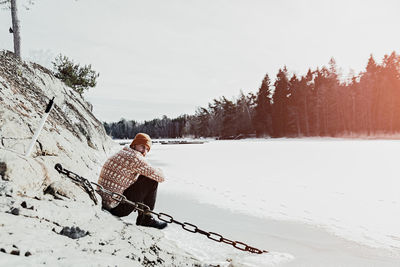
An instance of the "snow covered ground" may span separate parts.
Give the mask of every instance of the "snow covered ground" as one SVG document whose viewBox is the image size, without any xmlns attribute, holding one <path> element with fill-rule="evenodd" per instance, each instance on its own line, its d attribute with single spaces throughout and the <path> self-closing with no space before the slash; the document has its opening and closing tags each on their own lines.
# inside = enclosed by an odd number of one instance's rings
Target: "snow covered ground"
<svg viewBox="0 0 400 267">
<path fill-rule="evenodd" d="M 163 199 L 168 202 L 168 197 L 162 197 L 163 194 L 179 196 L 184 199 L 228 211 L 237 215 L 238 221 L 243 216 L 258 218 L 259 222 L 275 220 L 285 223 L 296 222 L 327 231 L 337 237 L 348 241 L 345 246 L 360 246 L 365 248 L 364 254 L 370 250 L 382 255 L 389 255 L 400 260 L 400 184 L 397 154 L 400 149 L 400 141 L 386 140 L 365 140 L 312 139 L 296 140 L 285 139 L 275 140 L 211 141 L 201 145 L 165 145 L 155 144 L 148 156 L 150 162 L 164 170 L 168 180 L 159 186 L 160 198 L 156 207 L 167 208 L 160 203 Z M 280 263 L 290 260 L 294 257 L 282 251 L 275 255 Z M 199 242 L 208 246 L 214 251 L 212 242 L 201 236 L 193 239 L 195 244 Z M 167 232 L 170 238 L 180 240 L 179 234 L 181 230 L 171 227 Z M 254 240 L 261 249 L 269 249 L 268 245 L 272 240 Z M 252 236 L 252 230 L 243 225 L 243 237 Z M 213 214 L 203 214 L 209 222 L 213 222 Z M 259 259 L 252 258 L 247 262 L 253 262 L 254 267 Z M 214 225 L 227 223 L 223 221 L 214 221 Z M 252 240 L 244 239 L 250 245 L 255 245 Z M 226 254 L 235 249 L 227 247 Z M 206 255 L 211 254 L 203 251 L 198 253 Z M 235 235 L 226 237 L 236 239 Z M 185 220 L 185 217 L 175 218 Z M 273 263 L 269 257 L 269 264 Z M 186 248 L 191 246 L 185 243 Z M 215 229 L 204 229 L 211 231 Z"/>
</svg>

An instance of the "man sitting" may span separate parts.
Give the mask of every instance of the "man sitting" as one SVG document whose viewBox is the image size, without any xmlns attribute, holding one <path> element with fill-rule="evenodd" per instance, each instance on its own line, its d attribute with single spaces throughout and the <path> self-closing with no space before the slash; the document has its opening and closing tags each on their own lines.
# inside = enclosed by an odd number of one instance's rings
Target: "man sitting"
<svg viewBox="0 0 400 267">
<path fill-rule="evenodd" d="M 157 192 L 158 183 L 165 180 L 164 175 L 160 169 L 152 167 L 145 159 L 146 154 L 150 151 L 152 143 L 151 138 L 146 133 L 138 133 L 132 142 L 129 147 L 125 147 L 106 161 L 102 168 L 98 182 L 101 186 L 110 191 L 122 194 L 129 200 L 133 202 L 140 202 L 146 205 L 153 211 L 155 205 Z M 103 208 L 109 210 L 113 215 L 121 217 L 129 215 L 133 211 L 134 207 L 126 203 L 120 203 L 109 196 L 105 194 L 101 194 L 103 202 L 102 201 Z M 143 214 L 143 212 L 139 212 L 136 222 L 137 225 L 152 227 L 162 229 L 166 227 L 167 223 L 155 220 L 150 214 Z"/>
</svg>

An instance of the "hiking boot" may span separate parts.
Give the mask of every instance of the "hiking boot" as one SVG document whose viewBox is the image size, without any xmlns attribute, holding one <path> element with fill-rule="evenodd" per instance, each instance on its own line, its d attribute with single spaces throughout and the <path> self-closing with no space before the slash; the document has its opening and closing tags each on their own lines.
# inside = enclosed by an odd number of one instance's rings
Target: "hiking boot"
<svg viewBox="0 0 400 267">
<path fill-rule="evenodd" d="M 139 215 L 136 221 L 136 225 L 148 227 L 151 227 L 159 229 L 164 229 L 167 225 L 167 223 L 165 222 L 159 221 L 155 219 L 150 215 Z"/>
</svg>

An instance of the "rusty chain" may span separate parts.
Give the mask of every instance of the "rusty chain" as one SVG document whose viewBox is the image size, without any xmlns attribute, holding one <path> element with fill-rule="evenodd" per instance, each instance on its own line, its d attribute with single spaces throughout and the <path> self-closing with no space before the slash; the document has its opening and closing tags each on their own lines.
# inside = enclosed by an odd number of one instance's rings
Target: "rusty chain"
<svg viewBox="0 0 400 267">
<path fill-rule="evenodd" d="M 83 187 L 83 188 L 89 195 L 96 205 L 99 203 L 95 194 L 95 191 L 92 186 L 90 182 L 86 179 L 78 175 L 77 174 L 65 169 L 62 169 L 62 166 L 60 165 L 61 170 L 63 171 L 62 173 L 66 175 L 73 180 L 73 182 Z M 55 169 L 61 173 L 57 168 L 58 166 L 56 165 Z"/>
<path fill-rule="evenodd" d="M 61 164 L 57 163 L 54 168 L 60 173 L 65 175 L 71 179 L 77 184 L 83 187 L 93 201 L 97 204 L 97 200 L 96 196 L 94 192 L 103 193 L 110 196 L 111 198 L 119 203 L 126 203 L 134 207 L 134 211 L 138 211 L 142 212 L 146 214 L 151 214 L 156 216 L 160 220 L 167 223 L 174 223 L 179 225 L 185 230 L 192 233 L 197 233 L 205 235 L 209 239 L 217 242 L 221 242 L 233 246 L 233 247 L 242 251 L 246 251 L 257 254 L 268 253 L 268 250 L 262 250 L 248 245 L 244 243 L 239 241 L 235 241 L 225 238 L 221 234 L 213 232 L 208 232 L 203 230 L 199 228 L 195 225 L 187 222 L 182 222 L 175 220 L 172 216 L 162 212 L 158 213 L 153 211 L 146 205 L 142 203 L 138 202 L 133 202 L 127 199 L 124 195 L 114 192 L 110 191 L 106 189 L 101 185 L 95 182 L 91 182 L 85 178 L 73 172 L 63 168 Z M 97 190 L 93 189 L 92 184 L 97 186 Z"/>
</svg>

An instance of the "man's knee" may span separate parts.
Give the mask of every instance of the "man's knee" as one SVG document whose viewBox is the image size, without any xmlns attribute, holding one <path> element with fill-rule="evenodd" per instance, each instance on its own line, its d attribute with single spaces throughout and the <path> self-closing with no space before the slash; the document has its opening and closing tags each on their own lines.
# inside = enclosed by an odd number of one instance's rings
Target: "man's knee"
<svg viewBox="0 0 400 267">
<path fill-rule="evenodd" d="M 139 181 L 139 178 L 141 182 L 153 188 L 157 188 L 158 186 L 158 182 L 154 180 L 143 175 L 141 175 L 139 176 L 137 181 Z"/>
</svg>

